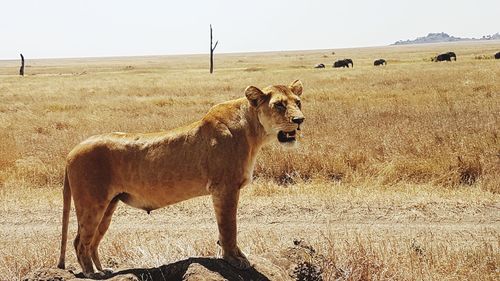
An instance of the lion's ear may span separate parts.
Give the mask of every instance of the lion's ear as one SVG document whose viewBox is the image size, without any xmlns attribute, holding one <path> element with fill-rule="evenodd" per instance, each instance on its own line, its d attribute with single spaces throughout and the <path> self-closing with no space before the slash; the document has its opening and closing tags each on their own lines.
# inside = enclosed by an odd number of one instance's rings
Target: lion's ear
<svg viewBox="0 0 500 281">
<path fill-rule="evenodd" d="M 300 80 L 296 80 L 292 82 L 290 86 L 291 90 L 295 95 L 300 96 L 302 94 L 303 88 L 302 82 Z"/>
<path fill-rule="evenodd" d="M 266 96 L 261 90 L 254 86 L 248 86 L 245 90 L 245 95 L 250 102 L 251 105 L 255 107 L 259 106 L 261 104 L 265 101 Z"/>
</svg>

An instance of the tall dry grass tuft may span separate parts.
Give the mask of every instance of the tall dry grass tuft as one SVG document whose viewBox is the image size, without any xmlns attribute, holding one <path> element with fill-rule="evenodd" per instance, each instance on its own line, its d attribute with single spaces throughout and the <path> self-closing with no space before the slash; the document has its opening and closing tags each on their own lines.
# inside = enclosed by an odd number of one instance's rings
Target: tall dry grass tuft
<svg viewBox="0 0 500 281">
<path fill-rule="evenodd" d="M 13 135 L 6 132 L 6 131 L 2 130 L 0 133 L 0 169 L 3 169 L 11 167 L 19 157 L 18 152 L 17 145 Z"/>
<path fill-rule="evenodd" d="M 11 171 L 12 167 L 16 161 L 19 157 L 17 146 L 13 135 L 1 129 L 0 134 L 0 188 L 7 178 L 11 175 Z"/>
</svg>

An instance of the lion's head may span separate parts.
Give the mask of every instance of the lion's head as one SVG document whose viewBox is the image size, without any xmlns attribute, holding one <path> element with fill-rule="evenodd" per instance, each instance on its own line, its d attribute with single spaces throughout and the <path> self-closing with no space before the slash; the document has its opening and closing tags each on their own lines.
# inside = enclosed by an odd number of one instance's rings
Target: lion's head
<svg viewBox="0 0 500 281">
<path fill-rule="evenodd" d="M 257 109 L 259 121 L 268 135 L 275 135 L 278 141 L 283 144 L 294 144 L 296 140 L 297 132 L 305 118 L 301 110 L 301 102 L 300 98 L 303 88 L 301 81 L 295 80 L 290 86 L 278 85 L 266 87 L 265 89 L 261 90 L 253 86 L 246 87 L 245 94 L 251 105 Z"/>
</svg>

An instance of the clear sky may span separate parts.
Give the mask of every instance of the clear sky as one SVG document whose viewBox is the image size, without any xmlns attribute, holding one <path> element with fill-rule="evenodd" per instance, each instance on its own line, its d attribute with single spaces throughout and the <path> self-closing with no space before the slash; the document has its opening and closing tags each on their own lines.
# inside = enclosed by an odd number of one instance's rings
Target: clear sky
<svg viewBox="0 0 500 281">
<path fill-rule="evenodd" d="M 214 39 L 220 41 L 216 52 L 222 53 L 229 52 L 317 49 L 387 45 L 401 39 L 413 39 L 431 32 L 445 32 L 451 35 L 463 37 L 475 37 L 500 32 L 500 0 L 418 0 L 414 1 L 394 0 L 353 0 L 349 1 L 309 0 L 300 1 L 294 0 L 214 0 L 210 1 L 194 0 L 161 1 L 143 0 L 0 0 L 0 59 L 17 59 L 20 52 L 31 58 L 147 55 L 206 53 L 209 48 L 209 23 L 214 26 Z"/>
</svg>

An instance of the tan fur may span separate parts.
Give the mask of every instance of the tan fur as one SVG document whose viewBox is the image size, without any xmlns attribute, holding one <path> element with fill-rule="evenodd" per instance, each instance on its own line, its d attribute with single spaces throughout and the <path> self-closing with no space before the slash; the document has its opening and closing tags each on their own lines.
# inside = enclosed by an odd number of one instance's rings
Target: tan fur
<svg viewBox="0 0 500 281">
<path fill-rule="evenodd" d="M 240 188 L 251 181 L 256 156 L 263 144 L 276 139 L 279 130 L 291 131 L 297 129 L 298 125 L 292 122 L 292 117 L 304 118 L 297 102 L 302 91 L 302 83 L 296 79 L 290 86 L 270 86 L 262 91 L 252 85 L 245 90 L 246 97 L 216 105 L 201 120 L 184 127 L 164 132 L 139 134 L 113 133 L 94 136 L 77 145 L 68 155 L 65 175 L 63 221 L 61 251 L 58 267 L 64 268 L 65 253 L 71 195 L 73 197 L 78 223 L 78 232 L 74 242 L 78 260 L 85 275 L 89 277 L 94 276 L 93 263 L 102 274 L 103 269 L 99 260 L 97 248 L 111 221 L 111 217 L 118 202 L 122 201 L 131 206 L 149 211 L 201 195 L 212 195 L 219 231 L 219 242 L 223 250 L 223 257 L 232 265 L 239 268 L 247 268 L 251 265 L 237 246 L 236 233 L 236 214 Z M 275 110 L 275 101 L 280 101 L 286 105 L 286 111 Z"/>
</svg>

